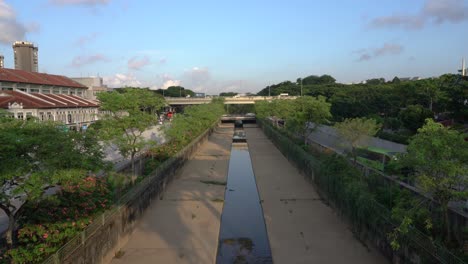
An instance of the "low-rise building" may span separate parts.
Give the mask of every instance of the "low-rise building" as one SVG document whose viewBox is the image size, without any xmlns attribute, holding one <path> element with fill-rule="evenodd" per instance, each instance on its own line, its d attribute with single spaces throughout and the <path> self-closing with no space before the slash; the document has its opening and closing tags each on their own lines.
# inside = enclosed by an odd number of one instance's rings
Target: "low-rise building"
<svg viewBox="0 0 468 264">
<path fill-rule="evenodd" d="M 35 117 L 41 120 L 47 120 L 58 121 L 72 128 L 78 129 L 82 128 L 97 120 L 98 116 L 99 105 L 95 102 L 84 98 L 87 87 L 63 76 L 9 69 L 0 69 L 0 107 L 8 111 L 12 117 L 20 119 L 25 119 L 29 117 Z"/>
<path fill-rule="evenodd" d="M 103 83 L 103 79 L 100 77 L 72 77 L 71 79 L 87 87 L 88 88 L 85 92 L 84 94 L 84 98 L 92 100 L 97 100 L 97 99 L 96 95 L 101 92 L 105 92 L 109 91 L 109 88 L 105 85 Z"/>
</svg>

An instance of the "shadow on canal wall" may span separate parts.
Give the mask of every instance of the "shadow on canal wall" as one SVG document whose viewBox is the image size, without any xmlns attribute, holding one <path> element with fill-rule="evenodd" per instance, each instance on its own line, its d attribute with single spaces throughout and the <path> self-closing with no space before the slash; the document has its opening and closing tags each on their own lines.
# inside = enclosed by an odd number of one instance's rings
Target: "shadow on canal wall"
<svg viewBox="0 0 468 264">
<path fill-rule="evenodd" d="M 169 183 L 178 171 L 216 129 L 216 124 L 213 128 L 209 129 L 173 157 L 163 163 L 153 172 L 132 188 L 119 200 L 118 205 L 112 209 L 107 211 L 95 218 L 93 222 L 80 234 L 72 239 L 43 263 L 108 263 L 125 243 L 136 226 L 137 221 L 155 198 L 160 198 Z"/>
</svg>

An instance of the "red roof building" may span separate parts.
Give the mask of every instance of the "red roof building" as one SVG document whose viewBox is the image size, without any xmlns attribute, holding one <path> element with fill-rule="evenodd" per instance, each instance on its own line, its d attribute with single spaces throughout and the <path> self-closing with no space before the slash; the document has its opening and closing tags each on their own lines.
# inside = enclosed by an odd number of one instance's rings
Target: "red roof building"
<svg viewBox="0 0 468 264">
<path fill-rule="evenodd" d="M 86 91 L 87 87 L 71 79 L 64 76 L 41 73 L 12 69 L 0 68 L 0 90 L 4 90 L 21 91 L 29 93 L 58 94 L 65 94 L 83 96 L 84 92 Z"/>
<path fill-rule="evenodd" d="M 6 109 L 14 118 L 23 119 L 31 117 L 35 117 L 41 120 L 49 120 L 58 121 L 71 127 L 79 129 L 97 120 L 99 106 L 97 102 L 89 100 L 83 98 L 87 87 L 64 76 L 55 75 L 17 70 L 0 68 L 0 108 Z"/>
</svg>

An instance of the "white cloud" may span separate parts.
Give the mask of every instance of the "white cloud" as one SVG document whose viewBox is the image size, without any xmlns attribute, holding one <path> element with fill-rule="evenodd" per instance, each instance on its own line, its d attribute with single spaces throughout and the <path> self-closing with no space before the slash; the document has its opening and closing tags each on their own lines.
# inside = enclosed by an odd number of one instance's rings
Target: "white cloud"
<svg viewBox="0 0 468 264">
<path fill-rule="evenodd" d="M 16 18 L 16 15 L 12 7 L 11 7 L 7 4 L 6 4 L 4 0 L 0 0 L 0 19 L 8 19 L 12 20 Z"/>
<path fill-rule="evenodd" d="M 385 43 L 382 47 L 378 48 L 370 49 L 360 49 L 353 52 L 351 53 L 358 54 L 359 54 L 359 58 L 356 60 L 360 62 L 363 61 L 367 61 L 373 59 L 373 58 L 388 55 L 398 55 L 402 53 L 404 48 L 403 46 L 398 44 L 392 43 Z"/>
<path fill-rule="evenodd" d="M 139 70 L 144 67 L 150 64 L 150 60 L 148 56 L 145 56 L 139 60 L 138 57 L 132 57 L 128 62 L 128 68 L 134 70 Z"/>
<path fill-rule="evenodd" d="M 179 80 L 168 80 L 166 81 L 165 81 L 161 87 L 161 89 L 165 89 L 164 90 L 172 86 L 179 86 L 181 85 L 181 81 Z"/>
<path fill-rule="evenodd" d="M 98 33 L 94 32 L 95 33 L 91 33 L 91 34 L 79 37 L 74 43 L 74 45 L 82 47 L 91 42 L 95 40 L 99 35 Z"/>
<path fill-rule="evenodd" d="M 126 74 L 118 73 L 112 76 L 107 76 L 103 77 L 103 82 L 110 87 L 115 88 L 119 88 L 128 86 L 131 87 L 141 87 L 143 83 L 136 78 L 133 74 Z"/>
<path fill-rule="evenodd" d="M 33 23 L 29 25 L 26 25 L 17 21 L 16 14 L 12 7 L 7 4 L 4 0 L 0 0 L 0 43 L 7 44 L 11 44 L 15 41 L 20 40 L 24 40 L 26 33 L 31 32 L 36 32 L 40 25 Z"/>
<path fill-rule="evenodd" d="M 71 64 L 71 66 L 76 67 L 80 67 L 86 65 L 92 64 L 98 62 L 108 62 L 111 60 L 105 56 L 101 54 L 93 54 L 95 55 L 85 56 L 75 56 L 72 61 Z"/>
<path fill-rule="evenodd" d="M 423 15 L 433 20 L 437 23 L 442 23 L 446 21 L 454 23 L 458 23 L 464 20 L 468 20 L 468 6 L 466 6 L 464 0 L 428 0 L 425 4 L 423 11 Z"/>
<path fill-rule="evenodd" d="M 383 47 L 375 49 L 374 51 L 374 55 L 375 57 L 389 54 L 392 55 L 396 55 L 400 54 L 403 50 L 403 46 L 398 44 L 386 43 L 385 43 Z"/>
<path fill-rule="evenodd" d="M 368 25 L 372 28 L 390 28 L 401 27 L 405 29 L 412 30 L 422 29 L 426 24 L 428 22 L 432 21 L 438 24 L 446 22 L 455 23 L 459 23 L 465 20 L 468 20 L 468 7 L 464 0 L 426 0 L 419 13 L 410 15 L 406 14 L 401 14 L 374 18 Z"/>
<path fill-rule="evenodd" d="M 424 26 L 425 22 L 424 18 L 419 16 L 397 15 L 391 15 L 393 16 L 388 16 L 380 17 L 376 18 L 371 21 L 370 26 L 374 28 L 399 27 L 400 26 L 406 29 L 413 30 L 420 29 Z"/>
<path fill-rule="evenodd" d="M 109 0 L 50 0 L 49 2 L 54 5 L 62 6 L 69 5 L 74 5 L 91 6 L 104 5 L 109 3 L 111 1 Z"/>
</svg>

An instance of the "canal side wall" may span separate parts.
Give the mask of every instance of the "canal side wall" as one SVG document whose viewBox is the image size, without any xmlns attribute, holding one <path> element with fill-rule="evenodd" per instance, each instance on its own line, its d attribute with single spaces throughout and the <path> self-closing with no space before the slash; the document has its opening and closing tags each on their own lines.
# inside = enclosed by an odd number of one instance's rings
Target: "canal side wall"
<svg viewBox="0 0 468 264">
<path fill-rule="evenodd" d="M 277 131 L 269 125 L 259 120 L 258 123 L 263 131 L 288 160 L 294 164 L 303 172 L 306 177 L 314 186 L 317 191 L 324 200 L 342 216 L 342 219 L 352 226 L 357 239 L 371 244 L 375 246 L 393 263 L 464 263 L 451 254 L 445 249 L 435 245 L 428 238 L 418 233 L 410 238 L 410 242 L 403 245 L 398 251 L 394 251 L 391 246 L 388 235 L 393 229 L 393 225 L 387 220 L 383 219 L 384 224 L 375 226 L 375 224 L 367 223 L 354 223 L 350 216 L 355 212 L 349 212 L 345 206 L 335 203 L 330 199 L 330 195 L 327 191 L 325 186 L 318 186 L 319 177 L 321 177 L 320 172 L 321 162 L 305 152 L 301 147 L 295 144 L 288 138 Z M 381 212 L 376 212 L 376 214 L 381 214 Z"/>
<path fill-rule="evenodd" d="M 134 186 L 124 195 L 120 199 L 117 206 L 105 212 L 94 219 L 93 223 L 88 226 L 83 232 L 71 240 L 43 263 L 61 263 L 80 264 L 95 263 L 108 263 L 115 256 L 120 254 L 120 249 L 127 241 L 130 235 L 134 229 L 139 218 L 154 199 L 159 199 L 164 192 L 165 188 L 171 181 L 176 173 L 184 164 L 197 150 L 202 143 L 210 136 L 217 126 L 217 121 L 211 128 L 207 130 L 174 156 L 161 164 L 158 168 L 140 182 Z M 140 162 L 145 163 L 143 157 Z"/>
</svg>

